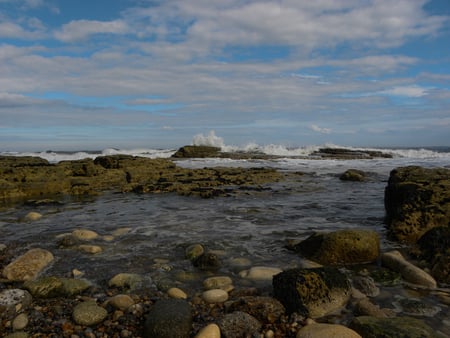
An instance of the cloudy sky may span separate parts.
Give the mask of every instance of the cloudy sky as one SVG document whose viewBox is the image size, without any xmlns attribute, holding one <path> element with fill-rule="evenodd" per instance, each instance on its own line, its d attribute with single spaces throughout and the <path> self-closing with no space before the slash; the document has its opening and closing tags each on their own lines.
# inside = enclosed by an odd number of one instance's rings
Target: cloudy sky
<svg viewBox="0 0 450 338">
<path fill-rule="evenodd" d="M 299 146 L 331 142 L 340 145 L 367 146 L 411 146 L 450 145 L 450 0 L 93 0 L 0 0 L 0 150 L 60 150 L 149 147 L 174 147 L 191 143 L 193 135 L 213 131 L 231 145 L 243 145 L 250 142 Z"/>
</svg>

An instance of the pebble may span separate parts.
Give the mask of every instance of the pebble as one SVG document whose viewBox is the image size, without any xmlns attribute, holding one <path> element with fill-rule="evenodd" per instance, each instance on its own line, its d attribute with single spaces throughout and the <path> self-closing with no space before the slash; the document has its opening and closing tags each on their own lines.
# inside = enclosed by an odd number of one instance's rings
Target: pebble
<svg viewBox="0 0 450 338">
<path fill-rule="evenodd" d="M 187 259 L 192 260 L 194 260 L 203 255 L 205 251 L 203 246 L 200 244 L 194 244 L 189 246 L 188 246 L 185 251 L 185 255 Z"/>
<path fill-rule="evenodd" d="M 85 273 L 77 269 L 73 269 L 72 271 L 72 275 L 74 278 L 78 278 L 83 276 Z"/>
<path fill-rule="evenodd" d="M 221 289 L 212 289 L 203 292 L 202 295 L 203 300 L 208 303 L 222 303 L 228 300 L 228 293 L 225 291 Z"/>
<path fill-rule="evenodd" d="M 96 254 L 101 252 L 104 250 L 99 246 L 95 245 L 91 245 L 84 244 L 80 245 L 78 247 L 79 250 L 85 252 L 85 253 Z"/>
<path fill-rule="evenodd" d="M 73 318 L 76 323 L 80 325 L 91 326 L 99 323 L 103 321 L 107 316 L 107 311 L 103 308 L 97 305 L 95 301 L 88 301 L 81 303 L 76 306 L 73 311 Z"/>
<path fill-rule="evenodd" d="M 130 232 L 133 229 L 130 227 L 121 227 L 123 228 L 119 228 L 113 231 L 111 235 L 115 237 L 118 237 L 126 234 Z"/>
<path fill-rule="evenodd" d="M 239 258 L 234 258 L 229 261 L 229 265 L 232 267 L 238 268 L 242 268 L 251 266 L 251 262 L 249 259 L 241 257 L 237 257 Z"/>
<path fill-rule="evenodd" d="M 167 293 L 170 298 L 179 299 L 187 299 L 187 294 L 182 290 L 178 288 L 174 287 L 171 287 L 167 292 Z"/>
<path fill-rule="evenodd" d="M 128 273 L 120 273 L 111 278 L 108 283 L 110 287 L 127 287 L 131 289 L 133 289 L 137 287 L 143 283 L 143 277 L 138 274 Z"/>
<path fill-rule="evenodd" d="M 0 317 L 7 318 L 11 318 L 11 319 L 15 317 L 18 311 L 28 308 L 31 304 L 32 300 L 31 294 L 27 291 L 20 289 L 7 289 L 0 292 Z"/>
<path fill-rule="evenodd" d="M 110 235 L 105 235 L 101 237 L 103 238 L 102 239 L 105 241 L 110 242 L 114 240 L 115 238 L 114 236 Z"/>
<path fill-rule="evenodd" d="M 28 324 L 29 320 L 28 321 L 28 317 L 25 313 L 21 313 L 13 320 L 12 325 L 14 331 L 19 331 L 24 329 Z"/>
<path fill-rule="evenodd" d="M 362 338 L 358 333 L 342 325 L 332 324 L 317 323 L 302 327 L 297 333 L 296 338 L 304 338 L 327 337 L 352 338 Z"/>
<path fill-rule="evenodd" d="M 80 240 L 91 240 L 95 239 L 100 235 L 94 231 L 86 229 L 77 229 L 72 232 L 72 235 L 76 238 Z"/>
<path fill-rule="evenodd" d="M 221 336 L 220 329 L 218 325 L 216 324 L 210 324 L 205 327 L 201 329 L 195 337 L 196 338 L 220 338 Z"/>
<path fill-rule="evenodd" d="M 110 304 L 115 308 L 119 310 L 126 310 L 135 303 L 133 299 L 130 296 L 122 294 L 117 294 L 119 295 L 114 296 L 109 300 L 109 304 Z"/>
<path fill-rule="evenodd" d="M 30 212 L 25 216 L 25 220 L 28 221 L 36 221 L 42 218 L 43 217 L 42 214 L 41 214 L 37 212 L 32 212 L 34 211 Z"/>
<path fill-rule="evenodd" d="M 262 280 L 271 281 L 273 276 L 277 274 L 282 272 L 282 270 L 278 268 L 274 267 L 256 266 L 257 267 L 253 267 L 248 270 L 244 270 L 239 273 L 240 277 L 253 280 Z"/>
<path fill-rule="evenodd" d="M 386 252 L 381 255 L 381 261 L 383 265 L 395 271 L 398 271 L 407 282 L 418 285 L 431 288 L 436 288 L 437 284 L 434 278 L 424 271 L 406 260 L 399 251 L 395 250 L 394 251 Z"/>
</svg>

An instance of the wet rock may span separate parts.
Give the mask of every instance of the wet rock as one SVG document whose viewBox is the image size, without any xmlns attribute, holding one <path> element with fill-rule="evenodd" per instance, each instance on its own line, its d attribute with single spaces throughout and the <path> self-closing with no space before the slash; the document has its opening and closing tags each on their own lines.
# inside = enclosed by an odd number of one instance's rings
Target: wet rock
<svg viewBox="0 0 450 338">
<path fill-rule="evenodd" d="M 95 301 L 87 301 L 76 305 L 73 311 L 73 318 L 76 323 L 80 325 L 90 326 L 95 325 L 101 322 L 106 319 L 108 312 L 102 307 L 98 306 Z"/>
<path fill-rule="evenodd" d="M 207 146 L 191 146 L 187 145 L 187 146 L 182 147 L 176 152 L 172 155 L 172 157 L 177 158 L 198 158 L 213 157 L 217 157 L 221 149 L 219 147 Z"/>
<path fill-rule="evenodd" d="M 205 327 L 201 329 L 195 337 L 196 338 L 221 338 L 221 335 L 219 326 L 216 324 L 210 324 Z"/>
<path fill-rule="evenodd" d="M 144 280 L 143 277 L 137 274 L 127 273 L 120 273 L 111 278 L 108 283 L 110 287 L 113 287 L 128 288 L 132 290 L 138 288 L 142 285 Z"/>
<path fill-rule="evenodd" d="M 200 244 L 195 244 L 188 246 L 185 250 L 185 252 L 186 258 L 192 261 L 197 259 L 205 253 L 205 251 L 204 247 Z"/>
<path fill-rule="evenodd" d="M 3 275 L 9 280 L 14 281 L 25 281 L 33 279 L 45 268 L 52 262 L 54 258 L 52 253 L 43 249 L 38 248 L 34 249 L 31 249 L 5 267 L 3 271 Z"/>
<path fill-rule="evenodd" d="M 399 272 L 406 281 L 410 283 L 420 285 L 426 287 L 432 288 L 436 288 L 437 284 L 433 277 L 424 271 L 406 260 L 399 251 L 394 250 L 394 251 L 383 253 L 381 256 L 381 261 L 383 265 L 395 271 Z"/>
<path fill-rule="evenodd" d="M 25 216 L 25 220 L 28 221 L 36 221 L 42 218 L 43 217 L 42 214 L 41 214 L 37 212 L 32 212 L 34 211 L 30 212 Z"/>
<path fill-rule="evenodd" d="M 39 298 L 71 297 L 80 294 L 85 290 L 89 288 L 91 285 L 88 281 L 81 279 L 62 278 L 54 276 L 45 276 L 47 277 L 42 277 L 35 280 L 25 282 L 24 286 L 34 297 Z"/>
<path fill-rule="evenodd" d="M 131 306 L 135 304 L 134 300 L 133 300 L 130 296 L 122 294 L 118 294 L 110 298 L 108 302 L 110 304 L 115 308 L 119 310 L 126 310 Z"/>
<path fill-rule="evenodd" d="M 283 305 L 277 300 L 271 297 L 255 296 L 245 296 L 247 297 L 242 297 L 230 304 L 228 310 L 229 312 L 239 311 L 247 313 L 251 315 L 260 321 L 264 323 L 274 323 L 278 321 L 285 313 L 285 309 Z"/>
<path fill-rule="evenodd" d="M 342 325 L 334 324 L 315 323 L 313 324 L 307 325 L 301 328 L 297 333 L 296 338 L 305 338 L 328 337 L 351 338 L 363 338 L 357 332 Z"/>
<path fill-rule="evenodd" d="M 7 289 L 0 292 L 0 318 L 12 319 L 16 316 L 18 312 L 25 310 L 31 305 L 32 300 L 32 296 L 28 291 L 20 289 Z"/>
<path fill-rule="evenodd" d="M 363 298 L 359 300 L 358 300 L 354 306 L 354 313 L 359 316 L 369 316 L 381 318 L 391 317 L 395 317 L 395 313 L 393 310 L 389 309 L 380 309 L 380 307 L 374 304 L 367 298 Z"/>
<path fill-rule="evenodd" d="M 317 318 L 344 307 L 350 298 L 350 285 L 346 276 L 337 269 L 329 268 L 315 268 L 313 269 L 293 269 L 287 270 L 273 277 L 273 291 L 274 295 L 285 307 L 288 313 L 296 312 L 302 315 Z"/>
<path fill-rule="evenodd" d="M 363 171 L 355 169 L 349 169 L 343 173 L 339 178 L 344 181 L 350 181 L 361 182 L 366 180 L 366 173 Z"/>
<path fill-rule="evenodd" d="M 312 235 L 303 241 L 295 245 L 293 249 L 307 258 L 325 265 L 347 265 L 372 262 L 376 260 L 379 254 L 379 237 L 376 232 L 369 230 L 356 229 L 354 230 L 343 230 L 327 233 L 317 233 Z"/>
<path fill-rule="evenodd" d="M 417 338 L 438 337 L 438 336 L 433 329 L 420 320 L 414 318 L 408 317 L 382 318 L 378 318 L 366 316 L 361 316 L 353 319 L 350 325 L 351 328 L 365 338 L 373 338 L 384 337 L 401 338 L 405 337 L 412 338 Z"/>
<path fill-rule="evenodd" d="M 409 316 L 417 316 L 432 317 L 436 315 L 437 313 L 441 311 L 440 307 L 426 303 L 422 300 L 410 298 L 405 298 L 400 296 L 396 296 L 396 300 L 393 303 L 397 310 L 402 313 Z"/>
<path fill-rule="evenodd" d="M 244 270 L 239 273 L 240 277 L 247 279 L 258 281 L 268 281 L 272 280 L 273 276 L 282 272 L 282 270 L 278 268 L 274 267 L 256 266 L 246 270 Z"/>
<path fill-rule="evenodd" d="M 100 236 L 94 231 L 86 229 L 77 229 L 72 232 L 72 236 L 79 240 L 86 241 L 93 240 Z"/>
<path fill-rule="evenodd" d="M 192 318 L 191 309 L 189 303 L 183 300 L 175 299 L 170 299 L 166 300 L 160 300 L 155 303 L 151 309 L 148 315 L 144 325 L 143 338 L 188 338 L 190 334 L 192 322 Z"/>
<path fill-rule="evenodd" d="M 5 336 L 5 338 L 27 338 L 29 337 L 28 333 L 24 332 L 15 332 Z"/>
<path fill-rule="evenodd" d="M 450 169 L 444 168 L 424 168 L 415 166 L 397 168 L 391 171 L 387 187 L 385 189 L 385 198 L 386 220 L 388 227 L 388 235 L 393 239 L 404 242 L 414 243 L 420 238 L 429 230 L 435 227 L 442 226 L 447 227 L 450 222 L 450 205 L 448 202 L 450 199 Z"/>
<path fill-rule="evenodd" d="M 86 253 L 93 254 L 101 253 L 103 250 L 101 246 L 95 245 L 82 244 L 77 247 L 78 249 L 79 250 Z"/>
<path fill-rule="evenodd" d="M 369 276 L 356 276 L 352 278 L 352 282 L 353 286 L 359 290 L 367 296 L 371 297 L 375 297 L 379 295 L 380 291 L 381 290 L 377 287 L 373 278 Z"/>
<path fill-rule="evenodd" d="M 380 151 L 372 150 L 356 150 L 344 148 L 322 148 L 312 153 L 313 156 L 318 156 L 322 158 L 343 159 L 363 159 L 384 158 L 392 158 L 391 154 Z"/>
<path fill-rule="evenodd" d="M 221 263 L 220 259 L 216 254 L 209 252 L 208 252 L 201 255 L 192 261 L 193 265 L 198 268 L 202 270 L 208 270 L 213 271 L 217 270 L 221 267 Z"/>
<path fill-rule="evenodd" d="M 208 303 L 222 303 L 228 300 L 228 293 L 225 291 L 221 289 L 212 289 L 203 292 L 202 295 L 203 300 Z"/>
<path fill-rule="evenodd" d="M 250 337 L 257 336 L 262 326 L 260 322 L 255 318 L 251 315 L 244 312 L 237 311 L 226 315 L 220 320 L 218 324 L 220 328 L 221 333 L 224 338 L 245 337 Z"/>
<path fill-rule="evenodd" d="M 231 278 L 227 276 L 215 276 L 207 278 L 203 282 L 203 286 L 206 290 L 215 289 L 222 289 L 228 292 L 233 288 L 232 286 L 233 282 Z"/>
</svg>

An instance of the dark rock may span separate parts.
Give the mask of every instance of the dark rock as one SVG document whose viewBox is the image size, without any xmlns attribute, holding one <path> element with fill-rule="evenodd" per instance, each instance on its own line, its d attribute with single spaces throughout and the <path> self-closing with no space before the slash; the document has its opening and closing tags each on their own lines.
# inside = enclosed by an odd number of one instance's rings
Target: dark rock
<svg viewBox="0 0 450 338">
<path fill-rule="evenodd" d="M 240 298 L 229 306 L 228 310 L 232 312 L 239 311 L 247 313 L 251 315 L 260 321 L 264 323 L 274 323 L 278 321 L 285 313 L 285 309 L 283 305 L 277 300 L 271 297 L 255 296 L 247 296 Z"/>
<path fill-rule="evenodd" d="M 363 171 L 355 169 L 349 169 L 343 173 L 339 178 L 344 181 L 354 181 L 361 182 L 366 180 L 366 173 Z"/>
<path fill-rule="evenodd" d="M 237 311 L 226 315 L 220 320 L 218 324 L 221 332 L 221 336 L 225 338 L 246 337 L 253 337 L 258 336 L 260 330 L 262 326 L 260 322 L 255 318 L 249 314 L 244 312 Z"/>
<path fill-rule="evenodd" d="M 323 158 L 344 159 L 363 159 L 384 158 L 392 158 L 391 154 L 380 152 L 382 151 L 360 150 L 354 150 L 343 148 L 322 148 L 317 151 L 313 152 L 312 156 L 319 156 Z"/>
<path fill-rule="evenodd" d="M 450 222 L 450 169 L 444 168 L 437 168 L 429 169 L 415 166 L 397 168 L 391 171 L 387 187 L 385 189 L 385 198 L 386 220 L 389 237 L 402 242 L 414 243 L 426 233 L 430 229 L 441 226 L 448 227 Z"/>
<path fill-rule="evenodd" d="M 365 338 L 377 338 L 381 337 L 400 338 L 408 337 L 409 338 L 416 338 L 439 337 L 439 335 L 430 327 L 420 320 L 414 318 L 408 317 L 380 318 L 365 316 L 355 317 L 350 326 L 350 327 Z"/>
<path fill-rule="evenodd" d="M 168 299 L 166 300 L 160 300 L 156 302 L 150 311 L 145 322 L 143 334 L 143 338 L 189 338 L 192 325 L 192 317 L 191 308 L 188 302 L 178 299 Z"/>
<path fill-rule="evenodd" d="M 313 268 L 311 269 L 293 269 L 284 271 L 278 274 L 273 277 L 273 291 L 274 295 L 285 307 L 288 313 L 296 312 L 302 315 L 314 318 L 320 317 L 344 307 L 350 297 L 350 284 L 345 275 L 338 270 L 333 268 Z"/>
<path fill-rule="evenodd" d="M 371 262 L 375 261 L 379 254 L 379 236 L 375 231 L 355 229 L 353 230 L 343 230 L 327 233 L 317 233 L 312 235 L 303 241 L 293 246 L 294 250 L 307 258 L 325 265 L 347 265 Z"/>
<path fill-rule="evenodd" d="M 192 260 L 193 265 L 198 268 L 202 270 L 210 270 L 214 271 L 219 269 L 221 266 L 221 262 L 219 258 L 216 254 L 208 252 L 207 252 Z"/>
<path fill-rule="evenodd" d="M 210 146 L 192 146 L 186 145 L 188 146 L 181 147 L 176 153 L 172 155 L 172 157 L 177 158 L 197 158 L 214 157 L 218 157 L 218 154 L 222 148 Z"/>
</svg>

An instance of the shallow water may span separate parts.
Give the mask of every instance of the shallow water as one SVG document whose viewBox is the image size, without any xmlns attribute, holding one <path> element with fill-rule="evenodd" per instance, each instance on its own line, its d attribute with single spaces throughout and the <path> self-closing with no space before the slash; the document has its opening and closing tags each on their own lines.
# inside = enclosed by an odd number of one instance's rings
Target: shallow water
<svg viewBox="0 0 450 338">
<path fill-rule="evenodd" d="M 329 231 L 338 229 L 357 228 L 377 230 L 382 239 L 382 251 L 402 246 L 386 240 L 384 222 L 384 191 L 390 170 L 399 164 L 393 160 L 353 161 L 283 160 L 274 162 L 262 161 L 251 162 L 218 160 L 179 161 L 179 166 L 198 167 L 215 165 L 270 166 L 289 171 L 303 171 L 304 175 L 295 175 L 288 180 L 271 185 L 262 191 L 244 191 L 234 196 L 205 199 L 179 196 L 172 194 L 124 194 L 106 193 L 99 197 L 82 200 L 74 200 L 58 206 L 18 207 L 4 210 L 0 215 L 1 243 L 17 243 L 18 254 L 32 247 L 48 248 L 57 258 L 46 274 L 69 275 L 74 268 L 84 272 L 87 279 L 99 284 L 103 283 L 119 272 L 141 273 L 154 281 L 167 277 L 173 279 L 180 272 L 198 272 L 184 256 L 185 249 L 189 244 L 200 243 L 219 254 L 223 265 L 217 273 L 231 275 L 239 284 L 238 269 L 228 263 L 234 258 L 241 257 L 249 259 L 252 266 L 262 265 L 278 267 L 282 269 L 299 266 L 302 258 L 285 248 L 288 239 L 303 239 L 315 231 Z M 111 234 L 115 229 L 129 227 L 131 232 L 116 238 L 110 242 L 99 240 L 92 242 L 103 247 L 104 251 L 96 256 L 69 249 L 58 248 L 57 236 L 81 228 L 93 229 L 101 235 Z M 427 322 L 449 328 L 445 321 L 449 314 L 448 306 L 442 304 L 432 295 L 424 294 L 426 301 L 439 306 L 441 310 L 434 318 L 424 317 Z M 346 182 L 339 180 L 338 175 L 349 168 L 358 168 L 370 172 L 368 182 Z M 28 211 L 37 211 L 45 216 L 41 219 L 32 223 L 21 220 Z M 386 291 L 400 294 L 410 292 L 406 289 L 395 287 Z M 201 289 L 201 283 L 186 283 L 185 288 Z M 155 264 L 155 259 L 166 259 L 168 264 Z M 428 162 L 431 167 L 441 163 Z M 200 273 L 200 279 L 208 274 Z"/>
</svg>

